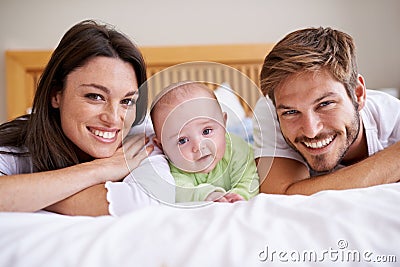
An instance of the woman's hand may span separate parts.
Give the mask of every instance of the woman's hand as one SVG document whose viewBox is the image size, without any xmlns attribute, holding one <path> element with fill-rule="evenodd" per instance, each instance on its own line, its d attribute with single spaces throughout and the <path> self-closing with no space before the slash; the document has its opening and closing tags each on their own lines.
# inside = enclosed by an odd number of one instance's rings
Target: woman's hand
<svg viewBox="0 0 400 267">
<path fill-rule="evenodd" d="M 149 145 L 145 147 L 149 140 L 144 134 L 139 135 L 130 136 L 125 139 L 122 146 L 116 150 L 113 156 L 108 158 L 96 159 L 91 162 L 86 163 L 91 165 L 97 169 L 96 175 L 98 176 L 98 182 L 101 183 L 108 181 L 118 181 L 122 179 L 130 173 L 134 169 L 153 151 L 154 147 L 153 145 Z"/>
<path fill-rule="evenodd" d="M 79 169 L 79 165 L 84 165 L 84 168 L 80 168 L 85 179 L 90 178 L 96 178 L 98 183 L 83 190 L 46 208 L 46 210 L 63 214 L 74 215 L 88 215 L 92 216 L 105 215 L 109 214 L 107 198 L 107 191 L 103 183 L 107 181 L 118 181 L 122 179 L 130 173 L 130 171 L 138 167 L 142 160 L 146 158 L 153 150 L 153 145 L 144 146 L 148 143 L 148 139 L 143 135 L 137 135 L 127 138 L 122 146 L 114 154 L 114 155 L 108 158 L 97 159 L 89 162 L 74 166 Z M 89 170 L 85 169 L 89 166 Z"/>
</svg>

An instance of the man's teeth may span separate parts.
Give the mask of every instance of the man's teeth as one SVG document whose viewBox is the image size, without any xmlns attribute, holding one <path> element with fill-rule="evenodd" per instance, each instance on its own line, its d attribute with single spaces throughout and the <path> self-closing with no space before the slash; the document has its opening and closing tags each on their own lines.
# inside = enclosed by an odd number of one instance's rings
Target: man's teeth
<svg viewBox="0 0 400 267">
<path fill-rule="evenodd" d="M 91 132 L 93 133 L 97 136 L 99 136 L 106 139 L 110 139 L 115 137 L 116 133 L 115 131 L 111 132 L 108 132 L 96 130 Z"/>
<path fill-rule="evenodd" d="M 323 140 L 316 142 L 304 142 L 305 145 L 310 148 L 316 148 L 314 149 L 321 148 L 322 148 L 330 144 L 332 141 L 334 137 L 333 136 L 328 138 L 327 138 Z"/>
</svg>

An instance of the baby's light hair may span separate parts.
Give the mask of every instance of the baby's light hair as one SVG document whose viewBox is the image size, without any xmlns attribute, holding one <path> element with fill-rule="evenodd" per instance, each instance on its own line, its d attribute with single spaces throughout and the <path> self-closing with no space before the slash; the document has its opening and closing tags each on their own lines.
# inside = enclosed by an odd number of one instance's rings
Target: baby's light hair
<svg viewBox="0 0 400 267">
<path fill-rule="evenodd" d="M 170 104 L 174 103 L 178 100 L 184 98 L 189 95 L 195 90 L 201 89 L 209 93 L 212 98 L 217 99 L 212 89 L 211 89 L 204 84 L 199 82 L 191 81 L 183 81 L 171 84 L 162 90 L 155 98 L 152 102 L 150 110 L 152 111 L 162 104 Z"/>
<path fill-rule="evenodd" d="M 168 86 L 161 91 L 155 98 L 152 102 L 150 110 L 150 116 L 153 122 L 158 110 L 162 105 L 174 105 L 180 102 L 180 100 L 186 99 L 188 95 L 190 95 L 197 90 L 202 90 L 208 93 L 210 97 L 216 100 L 222 113 L 222 109 L 215 95 L 213 90 L 208 87 L 203 83 L 198 82 L 194 81 L 182 81 L 180 82 L 174 83 Z"/>
</svg>

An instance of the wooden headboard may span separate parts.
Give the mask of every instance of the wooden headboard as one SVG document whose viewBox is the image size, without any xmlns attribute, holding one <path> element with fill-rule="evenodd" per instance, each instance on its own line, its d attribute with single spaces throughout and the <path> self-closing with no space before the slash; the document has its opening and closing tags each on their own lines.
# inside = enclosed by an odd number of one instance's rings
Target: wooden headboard
<svg viewBox="0 0 400 267">
<path fill-rule="evenodd" d="M 259 82 L 259 74 L 264 58 L 272 48 L 273 44 L 221 45 L 181 46 L 153 47 L 140 47 L 147 64 L 148 77 L 152 77 L 149 82 L 149 102 L 161 88 L 173 82 L 190 79 L 218 83 L 228 82 L 241 98 L 248 108 L 253 108 L 260 94 L 257 89 L 250 89 L 250 87 L 258 88 Z M 7 119 L 11 119 L 29 112 L 38 80 L 51 55 L 52 50 L 40 51 L 17 51 L 9 50 L 5 52 L 6 64 Z M 194 62 L 189 64 L 175 65 L 187 62 Z M 203 62 L 215 62 L 208 64 Z M 161 71 L 167 68 L 169 71 Z"/>
</svg>

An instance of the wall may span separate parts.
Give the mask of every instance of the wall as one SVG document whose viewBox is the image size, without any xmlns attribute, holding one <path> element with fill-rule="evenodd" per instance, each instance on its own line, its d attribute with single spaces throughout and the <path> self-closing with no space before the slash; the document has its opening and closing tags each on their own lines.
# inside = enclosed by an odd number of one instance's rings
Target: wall
<svg viewBox="0 0 400 267">
<path fill-rule="evenodd" d="M 84 1 L 74 0 L 65 1 L 49 0 L 26 1 L 22 0 L 0 0 L 0 122 L 6 121 L 4 50 L 9 49 L 53 49 L 67 29 L 80 20 L 90 18 L 99 19 L 113 24 L 140 45 L 175 45 L 198 44 L 249 43 L 276 42 L 290 31 L 309 26 L 330 26 L 347 32 L 354 37 L 358 46 L 359 65 L 360 71 L 365 77 L 369 88 L 393 87 L 400 88 L 400 54 L 397 50 L 400 42 L 400 0 L 285 0 L 281 1 L 269 0 L 207 0 L 197 1 L 171 0 L 165 1 L 131 0 L 116 0 L 112 1 L 88 0 Z"/>
</svg>

